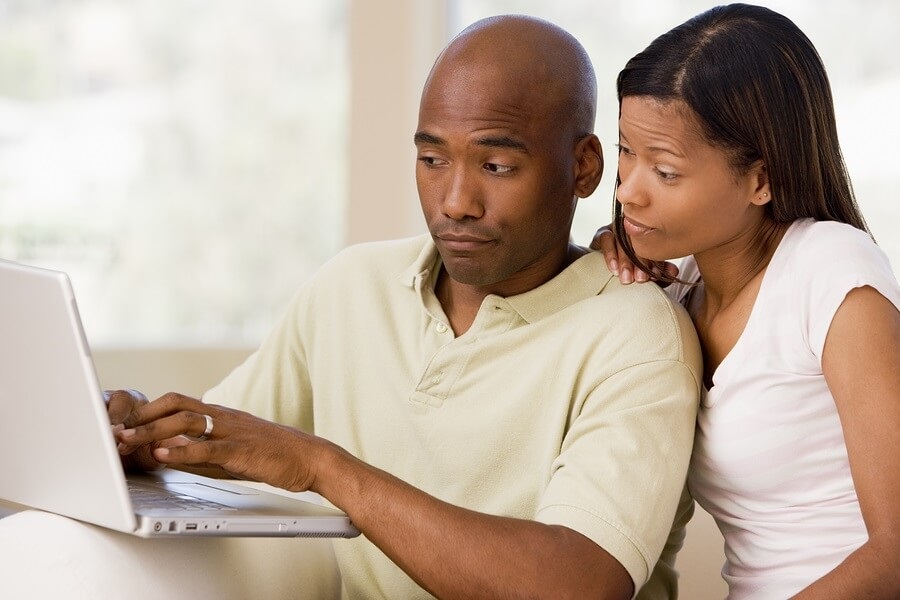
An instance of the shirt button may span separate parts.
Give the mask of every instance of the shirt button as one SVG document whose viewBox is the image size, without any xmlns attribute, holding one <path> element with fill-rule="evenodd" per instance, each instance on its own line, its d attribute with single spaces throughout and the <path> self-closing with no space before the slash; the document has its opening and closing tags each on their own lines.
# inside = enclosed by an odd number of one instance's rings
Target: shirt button
<svg viewBox="0 0 900 600">
<path fill-rule="evenodd" d="M 440 322 L 436 325 L 435 329 L 437 333 L 441 334 L 445 333 L 448 329 L 448 328 L 444 323 Z"/>
<path fill-rule="evenodd" d="M 433 376 L 432 380 L 432 384 L 435 385 L 439 384 L 443 376 L 443 372 L 440 372 Z"/>
</svg>

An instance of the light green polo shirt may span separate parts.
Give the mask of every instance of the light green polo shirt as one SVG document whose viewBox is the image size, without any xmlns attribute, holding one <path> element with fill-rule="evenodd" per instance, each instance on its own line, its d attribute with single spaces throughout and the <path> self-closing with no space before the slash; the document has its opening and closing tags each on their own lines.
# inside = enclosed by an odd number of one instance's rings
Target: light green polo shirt
<svg viewBox="0 0 900 600">
<path fill-rule="evenodd" d="M 351 246 L 333 259 L 296 295 L 284 318 L 258 351 L 204 397 L 205 401 L 234 407 L 329 438 L 362 460 L 384 470 L 442 500 L 476 511 L 569 526 L 595 541 L 624 565 L 639 588 L 647 580 L 666 542 L 685 481 L 698 401 L 701 361 L 696 336 L 687 316 L 656 285 L 620 285 L 597 252 L 581 257 L 551 281 L 527 293 L 507 298 L 487 296 L 469 330 L 456 338 L 433 290 L 441 259 L 429 237 Z M 334 542 L 346 597 L 405 599 L 430 597 L 364 537 Z"/>
</svg>

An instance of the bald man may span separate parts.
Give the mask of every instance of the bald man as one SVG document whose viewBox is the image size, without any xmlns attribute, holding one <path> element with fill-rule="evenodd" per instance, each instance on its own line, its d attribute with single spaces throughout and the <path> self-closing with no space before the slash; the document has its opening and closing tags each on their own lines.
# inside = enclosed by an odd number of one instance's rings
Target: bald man
<svg viewBox="0 0 900 600">
<path fill-rule="evenodd" d="M 207 440 L 142 454 L 146 463 L 219 465 L 228 473 L 293 490 L 313 490 L 348 514 L 365 537 L 334 542 L 346 598 L 630 598 L 643 586 L 642 597 L 665 598 L 675 596 L 671 562 L 679 543 L 677 530 L 667 546 L 687 468 L 699 391 L 700 355 L 690 322 L 656 286 L 621 286 L 600 256 L 568 243 L 577 199 L 591 195 L 600 180 L 603 162 L 593 127 L 596 87 L 591 63 L 577 40 L 556 26 L 531 18 L 506 16 L 479 21 L 457 36 L 438 58 L 424 88 L 414 140 L 417 151 L 416 181 L 430 236 L 350 247 L 331 260 L 301 291 L 261 349 L 200 401 L 174 394 L 143 404 L 118 391 L 110 403 L 111 419 L 125 422 L 118 440 L 132 449 L 177 435 L 205 433 L 208 414 L 215 425 Z"/>
</svg>

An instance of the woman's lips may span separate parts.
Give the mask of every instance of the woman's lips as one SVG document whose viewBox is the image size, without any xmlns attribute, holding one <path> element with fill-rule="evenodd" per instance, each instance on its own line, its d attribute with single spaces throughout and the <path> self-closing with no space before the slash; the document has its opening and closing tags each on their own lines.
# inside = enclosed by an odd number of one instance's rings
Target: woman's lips
<svg viewBox="0 0 900 600">
<path fill-rule="evenodd" d="M 630 235 L 644 235 L 656 230 L 654 228 L 643 224 L 628 217 L 623 217 L 623 225 L 626 231 Z"/>
</svg>

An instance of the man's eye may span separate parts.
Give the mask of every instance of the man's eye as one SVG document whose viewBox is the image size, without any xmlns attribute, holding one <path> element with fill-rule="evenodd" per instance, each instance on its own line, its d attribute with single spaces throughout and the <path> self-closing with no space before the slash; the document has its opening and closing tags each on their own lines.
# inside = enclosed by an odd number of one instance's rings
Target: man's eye
<svg viewBox="0 0 900 600">
<path fill-rule="evenodd" d="M 427 167 L 433 167 L 438 166 L 443 163 L 438 159 L 434 157 L 428 156 L 421 156 L 417 159 Z"/>
<path fill-rule="evenodd" d="M 487 170 L 493 173 L 500 174 L 506 174 L 511 173 L 515 169 L 514 167 L 502 165 L 494 163 L 486 163 L 484 167 Z"/>
</svg>

